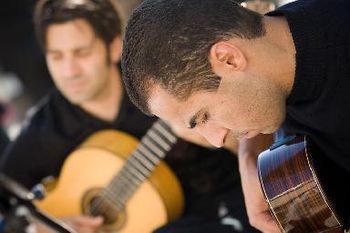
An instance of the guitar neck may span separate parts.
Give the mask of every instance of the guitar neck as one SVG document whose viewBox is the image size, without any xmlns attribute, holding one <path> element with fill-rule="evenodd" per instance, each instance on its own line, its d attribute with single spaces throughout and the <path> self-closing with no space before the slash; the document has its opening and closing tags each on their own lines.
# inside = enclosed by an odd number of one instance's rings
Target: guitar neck
<svg viewBox="0 0 350 233">
<path fill-rule="evenodd" d="M 147 132 L 134 152 L 129 156 L 121 170 L 113 178 L 107 187 L 103 188 L 103 195 L 113 202 L 113 203 L 118 210 L 123 209 L 127 201 L 135 192 L 143 181 L 147 179 L 158 164 L 165 156 L 172 146 L 177 140 L 177 138 L 171 130 L 170 127 L 161 120 L 157 120 Z"/>
</svg>

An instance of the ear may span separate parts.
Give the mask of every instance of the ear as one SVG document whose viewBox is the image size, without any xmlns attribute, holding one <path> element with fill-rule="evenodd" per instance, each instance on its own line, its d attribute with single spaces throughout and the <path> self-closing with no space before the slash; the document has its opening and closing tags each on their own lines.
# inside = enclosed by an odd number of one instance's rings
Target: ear
<svg viewBox="0 0 350 233">
<path fill-rule="evenodd" d="M 119 62 L 121 58 L 122 46 L 122 41 L 120 36 L 116 36 L 111 43 L 109 47 L 110 58 L 112 63 L 117 63 Z"/>
<path fill-rule="evenodd" d="M 238 46 L 233 43 L 235 42 L 227 41 L 220 41 L 213 45 L 210 50 L 209 56 L 209 60 L 211 64 L 213 71 L 219 76 L 224 77 L 226 72 L 235 72 L 242 71 L 246 68 L 247 60 L 242 50 Z"/>
</svg>

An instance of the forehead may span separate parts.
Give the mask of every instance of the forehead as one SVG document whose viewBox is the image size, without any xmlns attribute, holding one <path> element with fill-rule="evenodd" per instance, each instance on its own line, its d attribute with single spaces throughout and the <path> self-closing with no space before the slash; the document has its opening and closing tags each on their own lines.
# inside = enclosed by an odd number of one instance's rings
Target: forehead
<svg viewBox="0 0 350 233">
<path fill-rule="evenodd" d="M 62 23 L 57 23 L 49 25 L 46 32 L 46 39 L 47 49 L 54 49 L 60 46 L 72 46 L 70 47 L 81 46 L 87 44 L 95 37 L 94 31 L 87 21 L 83 19 L 74 19 L 76 20 L 69 21 Z"/>
<path fill-rule="evenodd" d="M 158 85 L 154 85 L 151 90 L 148 102 L 149 108 L 152 114 L 162 118 L 163 115 L 167 115 L 176 113 L 179 108 L 184 101 L 180 101 L 175 98 L 175 97 L 171 95 L 165 90 Z"/>
</svg>

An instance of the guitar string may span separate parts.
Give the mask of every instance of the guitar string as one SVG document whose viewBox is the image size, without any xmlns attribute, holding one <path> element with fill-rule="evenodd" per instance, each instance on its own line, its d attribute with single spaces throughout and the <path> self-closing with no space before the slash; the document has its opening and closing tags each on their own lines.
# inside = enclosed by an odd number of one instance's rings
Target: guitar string
<svg viewBox="0 0 350 233">
<path fill-rule="evenodd" d="M 123 184 L 128 186 L 126 186 L 126 190 L 121 188 L 119 184 L 117 187 L 118 188 L 113 188 L 113 195 L 115 195 L 116 190 L 119 194 L 120 193 L 124 195 L 118 195 L 121 197 L 119 198 L 123 200 L 124 204 L 126 199 L 127 200 L 130 197 L 133 192 L 138 186 L 137 184 L 136 186 L 134 181 L 132 186 L 131 184 L 131 189 L 130 186 L 129 182 L 122 182 Z M 155 125 L 159 132 L 160 131 L 166 132 L 168 138 L 174 142 L 176 139 L 177 138 L 168 133 L 168 131 L 164 130 L 164 126 L 159 127 L 158 125 Z M 166 146 L 169 143 L 165 143 L 163 142 L 165 141 L 161 140 L 162 147 L 167 147 L 168 150 L 170 147 L 170 145 Z M 150 171 L 147 173 L 143 172 L 143 175 L 149 176 Z M 144 152 L 141 154 L 150 155 L 150 153 Z M 151 129 L 151 134 L 149 135 L 153 136 L 155 135 Z M 137 160 L 133 159 L 132 158 L 131 162 L 134 161 L 134 162 Z M 157 163 L 160 161 L 156 162 L 153 158 L 152 161 Z M 139 156 L 135 158 L 145 158 L 143 157 L 139 157 Z M 130 174 L 129 174 L 125 177 L 130 177 Z M 148 171 L 150 168 L 151 167 L 147 167 Z M 142 181 L 145 179 L 138 179 Z M 131 163 L 131 165 L 135 164 L 136 163 Z M 108 196 L 111 196 L 109 195 L 111 194 L 107 193 Z M 144 164 L 138 164 L 142 166 Z M 125 178 L 121 180 L 127 180 Z M 121 183 L 120 180 L 118 183 L 120 184 Z M 115 199 L 113 198 L 107 198 L 110 199 Z M 164 153 L 165 155 L 165 150 L 162 154 Z M 157 153 L 159 154 L 159 150 Z M 137 182 L 138 184 L 141 182 Z M 136 167 L 140 168 L 139 166 Z M 158 139 L 160 139 L 159 136 Z M 146 149 L 144 148 L 143 148 L 141 149 Z M 127 166 L 125 167 L 130 167 L 128 166 Z M 124 175 L 123 172 L 122 175 Z"/>
<path fill-rule="evenodd" d="M 174 135 L 169 126 L 162 121 L 160 121 L 158 125 L 157 123 L 154 128 L 156 130 L 160 133 L 160 135 L 164 136 L 171 144 L 173 144 L 177 141 L 177 137 Z"/>
<path fill-rule="evenodd" d="M 147 145 L 145 146 L 141 146 L 137 152 L 140 152 L 133 155 L 134 161 L 137 161 L 138 165 L 146 167 L 148 173 L 144 173 L 145 177 L 148 177 L 150 173 L 153 169 L 159 162 L 162 157 L 164 156 L 165 152 L 165 151 L 160 150 L 153 144 L 156 142 L 153 142 L 147 138 L 146 138 L 141 145 Z M 120 195 L 120 200 L 125 200 L 129 197 L 133 190 L 138 187 L 136 187 L 132 185 L 129 185 L 124 188 L 128 188 L 132 190 L 132 191 L 126 190 L 121 193 L 124 195 Z M 112 187 L 113 194 L 118 191 L 120 187 Z M 149 167 L 145 166 L 144 161 L 148 162 Z M 142 154 L 144 156 L 136 156 Z M 150 160 L 145 160 L 148 159 Z"/>
<path fill-rule="evenodd" d="M 131 165 L 135 165 L 135 161 L 137 161 L 138 167 L 145 165 L 139 162 L 140 158 L 145 158 L 146 155 L 154 164 L 151 169 L 148 166 L 148 171 L 147 173 L 143 172 L 143 175 L 148 177 L 151 171 L 149 170 L 153 170 L 153 167 L 159 163 L 160 158 L 164 156 L 162 155 L 165 154 L 165 151 L 160 153 L 160 151 L 155 152 L 154 148 L 155 147 L 147 149 L 146 147 L 142 147 L 137 151 L 140 152 L 145 156 L 142 157 L 136 156 L 138 157 L 130 157 L 133 158 L 129 161 L 134 162 L 134 163 L 131 163 Z M 125 202 L 131 195 L 138 186 L 139 185 L 133 185 L 125 184 L 128 186 L 124 187 L 127 189 L 122 189 L 118 184 L 117 188 L 113 188 L 113 195 L 115 195 L 115 191 L 116 192 L 120 193 L 118 197 L 125 203 Z M 156 156 L 149 151 L 153 149 L 154 154 L 155 153 L 156 153 L 161 157 L 156 159 L 151 156 Z M 150 144 L 149 140 L 145 140 L 148 145 Z M 127 177 L 131 176 L 129 174 Z M 140 154 L 135 154 L 137 155 L 141 154 L 139 153 Z"/>
<path fill-rule="evenodd" d="M 142 179 L 138 179 L 142 182 L 146 177 L 148 177 L 151 171 L 158 162 L 159 158 L 153 157 L 151 157 L 155 155 L 150 153 L 151 152 L 144 147 L 140 148 L 134 152 L 133 156 L 131 156 L 129 161 L 132 162 L 125 165 L 126 168 L 133 166 L 141 172 L 143 176 Z M 119 194 L 118 197 L 123 201 L 127 199 L 135 188 L 136 187 L 138 187 L 139 181 L 135 186 L 135 182 L 133 183 L 129 183 L 123 184 L 121 185 L 125 188 L 120 187 L 121 182 L 113 182 L 110 190 L 113 194 L 110 195 L 115 195 L 115 193 Z M 125 176 L 130 177 L 131 174 L 126 174 L 123 170 L 120 174 Z M 109 193 L 106 194 L 109 195 Z M 120 185 L 115 185 L 118 184 Z"/>
<path fill-rule="evenodd" d="M 94 209 L 98 208 L 101 209 L 103 199 L 105 199 L 112 204 L 116 201 L 121 204 L 117 204 L 120 211 L 124 205 L 126 198 L 135 189 L 132 187 L 137 187 L 139 183 L 140 183 L 149 175 L 149 171 L 143 168 L 141 163 L 133 156 L 128 162 L 128 163 L 120 173 L 117 177 L 117 182 L 114 181 L 111 186 L 102 190 L 101 193 L 101 203 L 96 203 Z M 116 195 L 118 198 L 112 198 Z M 126 176 L 125 173 L 130 173 Z"/>
<path fill-rule="evenodd" d="M 132 156 L 127 162 L 128 162 L 116 177 L 111 183 L 107 189 L 104 189 L 104 193 L 107 197 L 110 196 L 109 191 L 110 189 L 112 193 L 115 193 L 118 197 L 121 195 L 120 192 L 130 186 L 136 186 L 140 184 L 140 183 L 144 181 L 145 177 L 147 177 L 149 173 L 147 169 L 144 169 L 139 161 L 134 158 L 136 157 Z M 124 181 L 126 182 L 121 182 Z"/>
<path fill-rule="evenodd" d="M 126 161 L 125 165 L 115 178 L 111 181 L 110 185 L 105 188 L 100 192 L 101 198 L 100 202 L 93 203 L 93 208 L 94 210 L 98 209 L 102 210 L 105 208 L 101 208 L 104 199 L 108 201 L 108 202 L 112 204 L 116 201 L 121 204 L 118 204 L 118 209 L 122 209 L 124 203 L 121 201 L 120 192 L 122 195 L 124 191 L 125 193 L 125 188 L 132 184 L 137 185 L 144 180 L 148 173 L 141 165 L 139 161 L 136 160 L 134 156 L 130 156 L 130 158 Z M 119 198 L 111 198 L 108 192 L 108 191 L 112 189 L 114 193 L 116 191 L 118 192 L 114 194 Z M 126 173 L 129 175 L 124 175 Z"/>
<path fill-rule="evenodd" d="M 149 145 L 153 143 L 149 140 L 150 138 L 151 137 L 147 137 L 144 144 L 149 146 L 145 146 L 138 149 L 140 150 L 136 150 L 140 153 L 135 155 L 137 156 L 135 158 L 139 160 L 140 162 L 140 158 L 145 159 L 145 158 L 150 159 L 153 164 L 151 168 L 149 166 L 148 168 L 150 173 L 159 162 L 161 157 L 162 158 L 165 155 L 166 151 L 159 151 L 161 150 L 155 151 L 154 148 L 154 143 L 158 145 L 158 141 L 157 143 L 152 137 L 151 139 L 153 142 L 154 140 L 153 145 Z M 162 140 L 160 141 L 163 145 L 167 144 L 169 143 L 166 143 Z M 155 156 L 154 152 L 155 154 L 156 152 L 158 156 L 156 157 L 152 157 L 152 155 Z M 127 195 L 126 199 L 131 196 L 129 195 Z M 133 190 L 138 187 L 132 187 Z M 170 148 L 170 145 L 166 146 L 164 146 Z M 145 165 L 141 163 L 140 165 Z M 141 158 L 140 155 L 143 155 Z M 131 192 L 126 192 L 129 193 L 133 193 Z M 149 131 L 152 132 L 152 131 L 153 130 Z M 143 145 L 142 142 L 141 145 Z M 152 152 L 153 150 L 153 154 Z"/>
<path fill-rule="evenodd" d="M 124 204 L 122 198 L 123 193 L 132 188 L 126 188 L 132 185 L 133 182 L 135 187 L 144 180 L 148 173 L 147 171 L 142 168 L 140 163 L 133 157 L 129 157 L 131 158 L 127 161 L 128 165 L 125 165 L 116 177 L 114 182 L 110 183 L 114 185 L 107 186 L 107 188 L 102 189 L 100 196 L 101 198 L 100 202 L 93 203 L 94 205 L 93 209 L 98 209 L 103 211 L 103 201 L 106 200 L 111 204 L 118 202 L 118 206 L 117 211 L 123 210 Z M 112 193 L 119 198 L 116 198 L 111 197 L 110 193 Z M 125 172 L 129 175 L 124 175 Z"/>
<path fill-rule="evenodd" d="M 96 202 L 92 202 L 92 213 L 99 209 L 104 213 L 108 208 L 103 202 L 103 198 L 112 205 L 116 211 L 120 211 L 125 207 L 125 203 L 139 186 L 149 175 L 154 168 L 159 162 L 159 161 L 177 140 L 176 136 L 170 131 L 170 127 L 160 120 L 157 120 L 141 141 L 140 146 L 130 155 L 121 171 L 114 177 L 109 185 L 101 191 L 101 198 Z M 142 143 L 146 143 L 150 148 L 147 149 Z M 164 149 L 160 151 L 159 146 Z M 151 163 L 145 161 L 151 161 Z"/>
<path fill-rule="evenodd" d="M 158 142 L 159 144 L 163 149 L 163 150 L 168 151 L 171 149 L 171 145 L 168 143 L 164 142 L 162 138 L 157 135 L 154 131 L 150 131 L 150 134 L 149 134 L 151 138 L 152 139 Z"/>
</svg>

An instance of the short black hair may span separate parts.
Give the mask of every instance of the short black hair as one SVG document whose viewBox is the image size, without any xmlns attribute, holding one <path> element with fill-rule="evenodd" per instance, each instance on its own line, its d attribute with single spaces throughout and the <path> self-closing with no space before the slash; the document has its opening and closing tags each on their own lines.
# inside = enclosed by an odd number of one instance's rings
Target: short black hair
<svg viewBox="0 0 350 233">
<path fill-rule="evenodd" d="M 218 41 L 231 39 L 233 37 L 252 39 L 262 36 L 265 32 L 262 21 L 262 15 L 242 7 L 236 1 L 230 0 L 145 0 L 132 14 L 127 24 L 123 45 L 122 66 L 123 78 L 127 92 L 134 104 L 144 112 L 149 113 L 148 105 L 147 103 L 152 85 L 158 84 L 176 98 L 184 100 L 190 96 L 193 92 L 203 90 L 216 91 L 220 83 L 220 78 L 213 73 L 208 58 L 210 48 Z"/>
<path fill-rule="evenodd" d="M 63 23 L 77 19 L 84 19 L 90 24 L 96 36 L 102 39 L 106 45 L 110 45 L 115 37 L 121 34 L 121 20 L 113 4 L 108 0 L 39 0 L 36 5 L 34 13 L 34 25 L 37 38 L 42 49 L 45 51 L 46 47 L 46 32 L 49 25 L 59 23 Z"/>
</svg>

